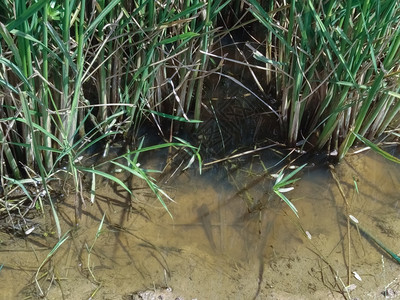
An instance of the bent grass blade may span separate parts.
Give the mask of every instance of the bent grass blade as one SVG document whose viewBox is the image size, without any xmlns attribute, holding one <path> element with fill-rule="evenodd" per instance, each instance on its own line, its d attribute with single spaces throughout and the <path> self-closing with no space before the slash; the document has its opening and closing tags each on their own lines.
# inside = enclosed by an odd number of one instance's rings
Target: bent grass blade
<svg viewBox="0 0 400 300">
<path fill-rule="evenodd" d="M 297 218 L 298 217 L 299 218 L 298 214 L 298 210 L 297 209 L 289 199 L 282 193 L 278 190 L 276 190 L 274 189 L 275 194 L 279 196 L 290 208 L 295 214 Z"/>
<path fill-rule="evenodd" d="M 94 168 L 76 167 L 78 170 L 98 175 L 110 180 L 116 183 L 122 187 L 131 194 L 132 193 L 130 189 L 128 188 L 124 182 L 123 182 L 118 178 L 112 175 L 102 171 L 94 169 Z"/>
<path fill-rule="evenodd" d="M 42 268 L 51 258 L 56 252 L 61 245 L 69 238 L 69 234 L 71 230 L 68 230 L 60 239 L 57 243 L 49 253 L 41 264 L 36 272 L 35 277 L 35 282 L 40 292 L 41 296 L 45 296 L 45 295 L 42 290 L 38 281 L 38 276 Z"/>
<path fill-rule="evenodd" d="M 100 223 L 94 239 L 93 243 L 90 248 L 87 248 L 88 254 L 87 267 L 93 279 L 96 283 L 100 284 L 100 283 L 96 278 L 94 275 L 94 274 L 90 265 L 90 260 L 92 251 L 97 241 L 97 240 L 100 236 L 102 231 L 101 231 L 103 226 L 105 217 L 105 212 Z"/>
<path fill-rule="evenodd" d="M 137 167 L 132 162 L 129 162 L 131 167 L 122 164 L 115 161 L 110 161 L 114 164 L 122 169 L 127 171 L 133 175 L 144 180 L 153 193 L 154 193 L 161 204 L 173 220 L 173 217 L 167 206 L 165 202 L 162 198 L 160 194 L 160 193 L 167 197 L 170 200 L 174 202 L 165 192 L 152 181 L 152 178 L 147 175 L 144 170 L 141 169 Z M 130 190 L 126 188 L 129 192 L 131 195 L 132 193 Z"/>
</svg>

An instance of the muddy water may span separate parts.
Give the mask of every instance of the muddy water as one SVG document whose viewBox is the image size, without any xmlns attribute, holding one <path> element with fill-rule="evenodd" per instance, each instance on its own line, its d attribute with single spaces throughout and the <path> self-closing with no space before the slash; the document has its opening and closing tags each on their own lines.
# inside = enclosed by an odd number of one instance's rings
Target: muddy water
<svg viewBox="0 0 400 300">
<path fill-rule="evenodd" d="M 132 188 L 133 198 L 121 188 L 104 182 L 98 190 L 94 205 L 86 201 L 79 228 L 73 228 L 68 238 L 57 250 L 54 256 L 38 271 L 39 267 L 57 242 L 51 229 L 38 224 L 38 230 L 23 239 L 0 233 L 0 264 L 4 265 L 0 272 L 0 299 L 39 298 L 40 289 L 51 299 L 137 299 L 140 290 L 143 299 L 149 299 L 157 293 L 164 299 L 286 299 L 341 299 L 345 298 L 374 299 L 384 298 L 382 292 L 392 293 L 395 297 L 400 295 L 399 265 L 353 226 L 347 227 L 346 215 L 350 214 L 356 217 L 362 226 L 396 253 L 400 251 L 399 237 L 400 231 L 399 167 L 371 153 L 348 156 L 334 171 L 339 181 L 332 179 L 331 169 L 324 167 L 306 167 L 294 189 L 287 194 L 298 210 L 299 218 L 281 201 L 270 193 L 273 182 L 267 163 L 261 156 L 239 167 L 232 165 L 224 167 L 229 170 L 209 171 L 201 176 L 183 173 L 165 182 L 165 177 L 159 184 L 176 202 L 166 201 L 173 219 L 151 194 L 144 183 L 132 178 L 128 183 Z M 74 197 L 68 196 L 57 208 L 65 232 L 73 227 L 74 211 Z M 355 289 L 347 294 L 340 292 L 351 283 Z M 355 271 L 363 280 L 355 279 Z M 104 224 L 98 230 L 104 214 Z M 345 197 L 339 192 L 339 184 Z"/>
</svg>

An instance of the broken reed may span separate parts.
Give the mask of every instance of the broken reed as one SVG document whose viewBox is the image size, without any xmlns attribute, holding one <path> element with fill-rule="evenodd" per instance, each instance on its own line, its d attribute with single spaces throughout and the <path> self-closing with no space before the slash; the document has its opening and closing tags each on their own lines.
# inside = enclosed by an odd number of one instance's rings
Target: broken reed
<svg viewBox="0 0 400 300">
<path fill-rule="evenodd" d="M 290 145 L 304 144 L 313 136 L 315 148 L 321 149 L 327 146 L 333 151 L 337 150 L 339 159 L 343 158 L 356 139 L 354 133 L 369 138 L 379 137 L 391 123 L 400 110 L 399 68 L 400 54 L 400 4 L 396 1 L 348 1 L 342 4 L 336 1 L 263 1 L 263 7 L 257 0 L 248 0 L 248 9 L 265 29 L 265 37 L 262 44 L 257 45 L 260 49 L 264 48 L 264 55 L 256 54 L 255 57 L 266 64 L 268 84 L 275 84 L 278 98 L 281 102 L 280 110 L 281 114 L 280 121 L 282 131 Z"/>
</svg>

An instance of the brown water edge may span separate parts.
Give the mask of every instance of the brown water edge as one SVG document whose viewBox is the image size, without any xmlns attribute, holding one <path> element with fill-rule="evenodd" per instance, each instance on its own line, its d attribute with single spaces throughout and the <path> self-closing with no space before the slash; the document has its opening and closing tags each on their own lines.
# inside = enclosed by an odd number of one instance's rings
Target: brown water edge
<svg viewBox="0 0 400 300">
<path fill-rule="evenodd" d="M 177 202 L 167 204 L 175 219 L 170 217 L 143 184 L 135 180 L 132 184 L 136 198 L 132 201 L 121 188 L 104 183 L 97 193 L 95 203 L 86 205 L 79 228 L 72 231 L 71 236 L 57 251 L 52 260 L 42 268 L 37 277 L 42 290 L 48 293 L 46 299 L 89 299 L 95 291 L 94 299 L 133 299 L 134 292 L 170 286 L 174 292 L 163 294 L 173 299 L 179 296 L 185 299 L 322 299 L 344 299 L 339 292 L 347 284 L 348 244 L 344 202 L 328 169 L 307 168 L 289 196 L 299 211 L 299 220 L 279 199 L 271 197 L 263 209 L 248 214 L 244 192 L 239 194 L 223 180 L 183 174 L 162 188 Z M 350 206 L 349 212 L 366 228 L 397 254 L 399 247 L 398 237 L 400 232 L 399 209 L 399 167 L 371 153 L 350 156 L 335 169 Z M 37 235 L 32 234 L 24 239 L 10 237 L 1 232 L 0 264 L 5 264 L 0 273 L 0 299 L 39 299 L 34 277 L 38 268 L 57 241 L 51 234 L 45 238 L 41 233 Z M 357 280 L 352 273 L 349 282 L 358 286 L 350 293 L 351 299 L 384 299 L 382 293 L 388 286 L 396 299 L 400 295 L 399 280 L 400 266 L 362 236 L 352 226 L 350 242 L 351 269 L 361 276 L 362 281 Z M 64 232 L 72 227 L 74 215 L 74 196 L 57 205 Z M 270 180 L 258 180 L 257 185 L 250 190 L 252 196 L 268 199 L 267 192 L 271 185 Z M 97 231 L 104 212 L 106 216 L 101 233 L 94 244 Z M 311 234 L 311 240 L 300 230 L 299 225 Z M 359 194 L 355 193 L 354 180 L 358 183 Z M 93 246 L 90 257 L 87 251 Z"/>
</svg>

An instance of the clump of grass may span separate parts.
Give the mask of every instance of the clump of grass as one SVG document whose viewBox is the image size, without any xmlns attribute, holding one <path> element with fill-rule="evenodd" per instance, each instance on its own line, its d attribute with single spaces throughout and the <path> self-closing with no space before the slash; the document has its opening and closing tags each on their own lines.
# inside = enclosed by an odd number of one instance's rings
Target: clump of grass
<svg viewBox="0 0 400 300">
<path fill-rule="evenodd" d="M 280 110 L 281 114 L 280 120 L 282 132 L 286 137 L 288 144 L 292 146 L 307 143 L 313 135 L 315 141 L 313 146 L 317 149 L 328 147 L 332 153 L 338 151 L 338 158 L 342 159 L 356 139 L 352 132 L 365 137 L 373 138 L 379 136 L 390 124 L 400 108 L 398 76 L 400 54 L 399 50 L 400 36 L 399 20 L 400 16 L 400 8 L 397 2 L 389 1 L 379 2 L 348 2 L 340 5 L 335 1 L 320 2 L 314 1 L 291 1 L 284 4 L 270 1 L 263 7 L 258 1 L 248 0 L 248 9 L 265 28 L 265 37 L 262 44 L 256 45 L 266 53 L 255 52 L 254 57 L 266 65 L 269 73 L 274 73 L 266 84 L 275 84 L 278 98 L 281 102 Z"/>
<path fill-rule="evenodd" d="M 162 199 L 165 195 L 146 171 L 128 157 L 146 151 L 152 151 L 160 146 L 138 148 L 137 134 L 142 123 L 149 120 L 158 127 L 167 142 L 161 147 L 186 147 L 197 158 L 197 150 L 184 141 L 173 141 L 172 130 L 166 130 L 162 124 L 163 119 L 170 123 L 193 122 L 187 116 L 189 110 L 201 107 L 203 85 L 202 80 L 207 62 L 206 56 L 199 50 L 206 51 L 212 41 L 213 27 L 218 13 L 229 1 L 187 1 L 180 3 L 168 2 L 164 3 L 147 0 L 131 3 L 118 0 L 98 1 L 95 5 L 84 0 L 72 2 L 37 1 L 30 2 L 17 1 L 2 3 L 0 34 L 1 49 L 0 54 L 0 103 L 1 107 L 0 148 L 3 163 L 0 168 L 2 186 L 8 185 L 9 179 L 20 180 L 27 176 L 22 165 L 27 166 L 39 174 L 47 197 L 51 197 L 46 184 L 59 167 L 65 166 L 73 179 L 78 202 L 82 188 L 82 171 L 106 177 L 128 189 L 114 176 L 93 168 L 82 167 L 79 162 L 91 147 L 100 143 L 106 150 L 114 140 L 126 140 L 124 170 L 145 180 L 166 208 Z M 111 161 L 120 167 L 120 162 Z M 56 212 L 53 206 L 54 217 Z"/>
<path fill-rule="evenodd" d="M 277 176 L 276 181 L 274 185 L 273 184 L 273 189 L 274 193 L 288 205 L 297 217 L 299 217 L 298 215 L 298 211 L 291 201 L 288 199 L 284 193 L 288 192 L 293 190 L 294 188 L 292 184 L 299 180 L 299 178 L 293 178 L 296 174 L 302 170 L 306 165 L 306 164 L 303 165 L 290 172 L 289 174 L 285 175 L 283 169 Z"/>
</svg>

